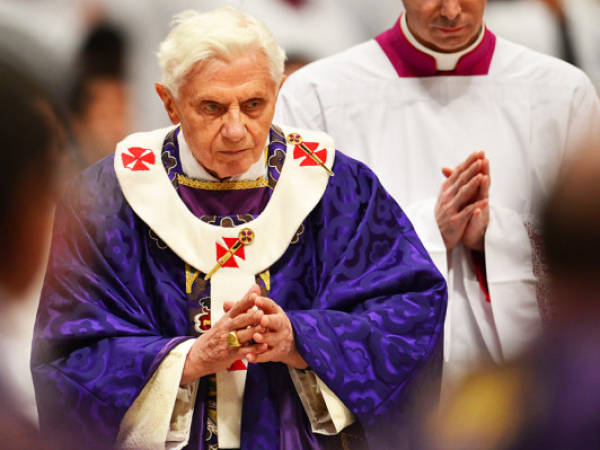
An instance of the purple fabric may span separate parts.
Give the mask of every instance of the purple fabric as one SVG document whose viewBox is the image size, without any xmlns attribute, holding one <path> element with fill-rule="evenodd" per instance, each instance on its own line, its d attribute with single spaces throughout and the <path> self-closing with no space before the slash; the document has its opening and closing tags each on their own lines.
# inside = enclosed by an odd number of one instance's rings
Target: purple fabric
<svg viewBox="0 0 600 450">
<path fill-rule="evenodd" d="M 495 47 L 496 39 L 495 35 L 486 28 L 484 37 L 480 44 L 472 51 L 462 56 L 454 71 L 437 71 L 435 60 L 432 56 L 422 52 L 409 43 L 402 30 L 399 19 L 392 28 L 378 35 L 375 39 L 378 43 L 394 67 L 399 77 L 453 76 L 486 75 L 488 74 Z"/>
<path fill-rule="evenodd" d="M 193 420 L 190 433 L 190 438 L 188 444 L 185 448 L 188 449 L 196 449 L 200 450 L 206 448 L 204 440 L 204 432 L 207 410 L 207 406 L 205 400 L 207 397 L 207 378 L 202 378 L 199 385 L 197 395 L 194 412 Z"/>
<path fill-rule="evenodd" d="M 164 147 L 162 158 L 171 180 L 177 189 L 180 196 L 192 213 L 201 218 L 208 216 L 220 216 L 220 217 L 249 214 L 255 217 L 263 210 L 271 196 L 272 189 L 278 178 L 278 172 L 281 168 L 282 161 L 277 161 L 279 152 L 284 151 L 285 146 L 283 142 L 272 141 L 269 151 L 269 187 L 229 190 L 218 190 L 202 189 L 180 184 L 177 180 L 177 175 L 184 175 L 179 160 L 179 151 L 177 141 L 180 128 L 177 128 L 172 135 L 167 137 Z M 273 131 L 270 138 L 274 136 Z"/>
<path fill-rule="evenodd" d="M 223 216 L 228 216 L 240 214 L 250 214 L 254 216 L 258 215 L 264 208 L 270 197 L 267 187 L 240 190 L 222 191 L 216 191 L 191 189 L 188 186 L 180 185 L 179 189 L 181 197 L 195 215 L 199 217 L 210 215 Z"/>
<path fill-rule="evenodd" d="M 441 335 L 446 303 L 446 287 L 406 217 L 368 168 L 338 152 L 325 195 L 305 221 L 285 254 L 271 268 L 271 297 L 287 311 L 295 332 L 298 349 L 313 369 L 358 417 L 374 445 L 394 445 L 394 419 L 415 376 L 431 356 Z M 190 337 L 189 308 L 185 290 L 185 264 L 136 216 L 124 199 L 114 173 L 112 156 L 86 170 L 72 185 L 57 210 L 51 254 L 35 329 L 32 367 L 42 429 L 47 435 L 67 427 L 82 431 L 76 447 L 97 448 L 114 441 L 122 417 L 166 353 L 178 343 Z M 242 448 L 281 449 L 322 448 L 326 437 L 314 436 L 285 366 L 279 363 L 249 364 L 242 421 Z M 285 159 L 283 137 L 271 132 L 269 179 L 276 183 L 276 169 Z M 201 392 L 195 412 L 194 437 L 188 448 L 202 448 L 205 409 Z M 162 160 L 172 182 L 178 169 L 176 139 L 167 139 Z"/>
</svg>

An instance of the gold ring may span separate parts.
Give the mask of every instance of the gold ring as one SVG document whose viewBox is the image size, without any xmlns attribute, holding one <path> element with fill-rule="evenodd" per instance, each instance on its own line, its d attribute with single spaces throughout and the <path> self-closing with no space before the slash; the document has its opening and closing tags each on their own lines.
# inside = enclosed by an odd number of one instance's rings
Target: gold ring
<svg viewBox="0 0 600 450">
<path fill-rule="evenodd" d="M 236 331 L 234 330 L 235 331 L 230 331 L 227 335 L 227 345 L 231 348 L 236 348 L 241 347 L 241 343 L 239 341 L 238 336 Z"/>
</svg>

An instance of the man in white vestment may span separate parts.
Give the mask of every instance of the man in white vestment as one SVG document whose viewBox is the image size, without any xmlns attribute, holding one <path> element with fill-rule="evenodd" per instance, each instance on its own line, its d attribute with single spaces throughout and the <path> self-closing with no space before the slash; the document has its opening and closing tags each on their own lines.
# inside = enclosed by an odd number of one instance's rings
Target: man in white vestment
<svg viewBox="0 0 600 450">
<path fill-rule="evenodd" d="M 585 130 L 600 126 L 599 98 L 586 74 L 563 61 L 534 52 L 495 36 L 482 22 L 486 0 L 403 0 L 405 11 L 393 28 L 360 45 L 310 65 L 290 77 L 282 89 L 276 112 L 276 122 L 328 131 L 349 154 L 368 164 L 409 216 L 429 252 L 448 282 L 449 301 L 444 340 L 444 381 L 447 388 L 480 362 L 502 362 L 516 353 L 539 333 L 546 305 L 540 278 L 543 273 L 536 248 L 537 235 L 536 211 L 549 190 L 550 181 Z"/>
</svg>

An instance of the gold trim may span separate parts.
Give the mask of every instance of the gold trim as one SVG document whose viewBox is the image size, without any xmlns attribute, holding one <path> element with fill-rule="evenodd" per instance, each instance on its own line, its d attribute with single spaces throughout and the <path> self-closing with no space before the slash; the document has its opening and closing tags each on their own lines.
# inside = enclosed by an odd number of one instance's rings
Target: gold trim
<svg viewBox="0 0 600 450">
<path fill-rule="evenodd" d="M 259 274 L 259 277 L 263 280 L 265 284 L 265 288 L 267 292 L 267 294 L 269 293 L 271 289 L 270 282 L 270 273 L 269 269 L 266 269 L 265 271 Z"/>
<path fill-rule="evenodd" d="M 241 190 L 255 188 L 268 187 L 268 179 L 262 178 L 255 180 L 246 180 L 227 182 L 216 182 L 196 180 L 180 174 L 178 174 L 177 179 L 180 184 L 190 187 L 213 191 L 226 190 Z"/>
<path fill-rule="evenodd" d="M 190 264 L 185 263 L 186 286 L 186 294 L 191 294 L 194 281 L 198 278 L 199 274 L 199 271 L 198 271 L 189 265 Z"/>
</svg>

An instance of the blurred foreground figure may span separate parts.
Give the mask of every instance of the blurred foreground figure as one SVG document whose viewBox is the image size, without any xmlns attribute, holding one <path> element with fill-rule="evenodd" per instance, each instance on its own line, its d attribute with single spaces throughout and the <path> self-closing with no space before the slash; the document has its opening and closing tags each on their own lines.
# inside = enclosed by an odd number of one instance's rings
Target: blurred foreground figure
<svg viewBox="0 0 600 450">
<path fill-rule="evenodd" d="M 116 153 L 87 169 L 74 181 L 57 210 L 51 254 L 35 330 L 32 364 L 42 432 L 51 440 L 60 429 L 76 430 L 81 436 L 67 447 L 92 449 L 107 446 L 136 449 L 159 448 L 361 449 L 367 439 L 373 448 L 390 448 L 398 442 L 405 401 L 428 363 L 435 364 L 445 310 L 446 286 L 402 211 L 365 166 L 336 151 L 332 137 L 320 132 L 279 127 L 271 123 L 282 78 L 285 54 L 260 22 L 229 7 L 202 14 L 189 10 L 179 15 L 158 53 L 164 78 L 155 86 L 173 126 L 130 136 L 117 145 Z"/>
<path fill-rule="evenodd" d="M 432 449 L 462 449 L 466 448 L 531 450 L 554 449 L 596 449 L 600 448 L 600 341 L 600 261 L 597 256 L 600 252 L 600 140 L 596 142 L 582 151 L 562 175 L 543 213 L 543 240 L 550 276 L 549 284 L 550 294 L 556 309 L 554 317 L 542 339 L 517 360 L 499 369 L 491 369 L 474 374 L 454 395 L 439 417 L 431 423 L 426 436 L 435 436 Z"/>
<path fill-rule="evenodd" d="M 486 0 L 403 0 L 406 11 L 392 28 L 363 44 L 307 66 L 291 75 L 283 86 L 275 120 L 283 124 L 320 129 L 333 135 L 344 150 L 371 167 L 391 194 L 407 212 L 420 238 L 448 283 L 449 299 L 444 338 L 444 385 L 449 387 L 479 364 L 491 361 L 499 363 L 517 354 L 539 334 L 546 300 L 536 284 L 541 271 L 535 249 L 539 233 L 536 215 L 563 160 L 579 142 L 583 131 L 600 125 L 600 103 L 590 80 L 578 69 L 562 61 L 535 52 L 495 36 L 482 22 Z"/>
<path fill-rule="evenodd" d="M 0 138 L 5 145 L 1 148 L 2 162 L 0 166 L 0 298 L 1 306 L 24 293 L 30 286 L 37 272 L 41 269 L 51 225 L 53 207 L 59 184 L 57 178 L 60 172 L 61 160 L 66 145 L 64 131 L 46 94 L 25 74 L 16 70 L 4 62 L 0 62 Z M 29 449 L 50 448 L 39 442 L 36 424 L 28 422 L 17 406 L 21 399 L 11 398 L 15 391 L 3 375 L 4 368 L 0 368 L 0 446 L 4 449 Z"/>
</svg>

